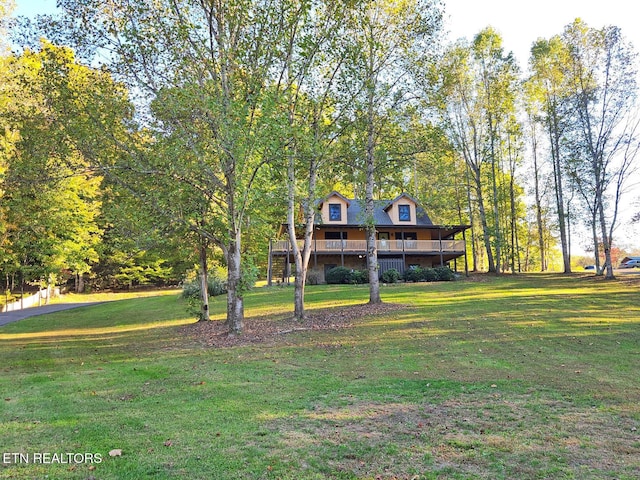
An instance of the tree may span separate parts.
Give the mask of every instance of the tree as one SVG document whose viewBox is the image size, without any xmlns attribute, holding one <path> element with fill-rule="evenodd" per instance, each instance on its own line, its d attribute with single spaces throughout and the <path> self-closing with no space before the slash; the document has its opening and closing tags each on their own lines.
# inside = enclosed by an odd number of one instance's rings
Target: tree
<svg viewBox="0 0 640 480">
<path fill-rule="evenodd" d="M 5 220 L 3 269 L 7 275 L 16 272 L 26 281 L 49 281 L 59 277 L 64 269 L 79 275 L 86 273 L 97 258 L 96 247 L 100 240 L 100 231 L 95 221 L 100 207 L 100 180 L 88 167 L 88 163 L 60 127 L 66 122 L 65 111 L 73 109 L 56 88 L 57 76 L 62 70 L 78 88 L 89 74 L 89 69 L 75 68 L 70 51 L 44 43 L 40 52 L 25 51 L 21 56 L 5 59 L 13 89 L 4 92 L 8 107 L 4 109 L 5 126 L 2 139 L 2 156 L 7 162 L 5 194 L 0 200 L 0 210 L 4 206 Z"/>
<path fill-rule="evenodd" d="M 541 118 L 549 139 L 550 153 L 553 172 L 555 200 L 562 253 L 564 273 L 571 273 L 571 263 L 569 245 L 567 206 L 565 200 L 564 146 L 562 140 L 568 127 L 568 121 L 565 105 L 566 91 L 565 68 L 568 53 L 565 46 L 560 37 L 556 36 L 548 40 L 541 39 L 535 42 L 531 50 L 530 65 L 533 73 L 529 81 L 531 85 L 529 92 L 540 104 Z"/>
<path fill-rule="evenodd" d="M 586 201 L 591 197 L 590 207 L 592 214 L 593 229 L 598 224 L 605 260 L 606 278 L 614 278 L 611 254 L 613 232 L 617 221 L 619 204 L 626 183 L 635 163 L 639 146 L 638 128 L 640 124 L 635 103 L 637 96 L 635 55 L 630 44 L 626 43 L 619 28 L 611 26 L 597 30 L 589 28 L 579 19 L 566 28 L 563 37 L 568 53 L 566 76 L 568 101 L 572 116 L 572 152 L 574 156 L 572 170 L 577 184 Z M 594 238 L 594 247 L 597 256 L 597 238 Z"/>
<path fill-rule="evenodd" d="M 64 15 L 57 28 L 85 54 L 110 51 L 107 62 L 112 73 L 140 92 L 139 116 L 155 137 L 170 136 L 180 155 L 161 168 L 146 169 L 152 176 L 167 175 L 163 170 L 166 165 L 174 185 L 184 185 L 198 192 L 202 201 L 210 202 L 202 212 L 208 216 L 189 224 L 189 228 L 223 250 L 228 269 L 227 286 L 227 320 L 230 332 L 241 332 L 243 327 L 242 234 L 246 219 L 259 195 L 256 183 L 260 170 L 276 156 L 278 143 L 274 134 L 283 120 L 277 106 L 278 95 L 277 82 L 286 65 L 283 44 L 297 24 L 294 13 L 300 9 L 301 3 L 294 0 L 267 2 L 242 0 L 226 1 L 169 0 L 135 4 L 124 0 L 111 2 L 108 7 L 97 1 L 67 0 L 59 3 Z M 140 154 L 137 161 L 144 172 L 149 158 Z"/>
<path fill-rule="evenodd" d="M 365 215 L 364 222 L 367 240 L 367 264 L 369 280 L 369 302 L 373 304 L 380 303 L 379 281 L 374 213 L 374 197 L 376 164 L 379 159 L 378 150 L 381 134 L 396 109 L 408 102 L 410 94 L 409 76 L 411 63 L 432 55 L 432 45 L 441 23 L 441 12 L 437 3 L 425 0 L 396 3 L 384 1 L 363 1 L 355 6 L 348 32 L 354 43 L 353 65 L 344 83 L 357 91 L 354 114 L 363 137 L 358 155 L 364 159 L 365 181 Z"/>
<path fill-rule="evenodd" d="M 330 157 L 345 107 L 336 102 L 336 80 L 345 60 L 346 52 L 343 24 L 349 10 L 342 2 L 325 1 L 317 3 L 305 13 L 297 15 L 300 26 L 294 30 L 296 34 L 288 44 L 290 60 L 287 71 L 283 88 L 288 121 L 288 133 L 283 150 L 286 154 L 287 223 L 291 252 L 294 260 L 296 273 L 294 288 L 294 317 L 300 320 L 305 317 L 304 296 L 308 266 L 312 250 L 312 239 L 318 200 L 318 178 L 320 170 Z M 303 233 L 302 249 L 298 244 L 297 236 L 301 229 Z"/>
</svg>

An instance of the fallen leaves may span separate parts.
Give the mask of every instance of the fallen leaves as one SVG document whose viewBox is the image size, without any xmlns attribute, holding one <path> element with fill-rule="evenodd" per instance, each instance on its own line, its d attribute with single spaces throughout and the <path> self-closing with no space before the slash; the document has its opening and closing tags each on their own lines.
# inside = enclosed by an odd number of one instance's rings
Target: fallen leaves
<svg viewBox="0 0 640 480">
<path fill-rule="evenodd" d="M 308 331 L 338 330 L 352 326 L 354 320 L 364 317 L 385 314 L 407 308 L 406 305 L 387 303 L 380 304 L 366 304 L 329 308 L 308 312 L 304 321 L 298 321 L 291 317 L 275 321 L 272 317 L 262 317 L 247 319 L 242 335 L 229 335 L 227 326 L 221 321 L 199 322 L 182 327 L 184 332 L 193 336 L 195 340 L 212 347 L 228 347 L 260 343 L 269 343 L 282 342 L 289 334 Z"/>
</svg>

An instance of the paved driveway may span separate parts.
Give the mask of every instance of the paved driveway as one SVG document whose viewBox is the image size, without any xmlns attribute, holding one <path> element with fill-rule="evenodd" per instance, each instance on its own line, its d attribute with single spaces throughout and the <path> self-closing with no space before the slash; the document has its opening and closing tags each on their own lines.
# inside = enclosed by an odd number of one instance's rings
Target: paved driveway
<svg viewBox="0 0 640 480">
<path fill-rule="evenodd" d="M 12 311 L 10 312 L 0 313 L 0 326 L 2 326 L 12 322 L 35 316 L 42 315 L 54 312 L 87 306 L 93 305 L 97 302 L 90 302 L 88 303 L 72 303 L 48 305 L 37 307 L 28 308 L 21 310 Z"/>
</svg>

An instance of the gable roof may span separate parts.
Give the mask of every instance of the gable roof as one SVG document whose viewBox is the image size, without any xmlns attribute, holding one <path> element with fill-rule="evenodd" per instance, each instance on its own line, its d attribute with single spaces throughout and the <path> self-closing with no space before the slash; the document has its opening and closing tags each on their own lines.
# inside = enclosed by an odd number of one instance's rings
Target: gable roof
<svg viewBox="0 0 640 480">
<path fill-rule="evenodd" d="M 388 213 L 389 207 L 402 197 L 406 197 L 416 204 L 416 221 L 415 226 L 432 226 L 434 225 L 424 209 L 419 205 L 417 201 L 407 194 L 402 194 L 392 200 L 374 200 L 374 221 L 377 226 L 398 226 L 392 220 Z M 347 212 L 346 225 L 355 226 L 360 226 L 364 224 L 365 214 L 365 201 L 358 199 L 349 199 L 334 191 L 325 197 L 319 204 L 320 208 L 331 196 L 337 195 L 347 203 Z M 320 218 L 316 216 L 316 224 L 322 222 Z"/>
<path fill-rule="evenodd" d="M 409 200 L 418 206 L 419 206 L 419 202 L 412 197 L 408 194 L 406 193 L 402 193 L 392 200 L 388 201 L 388 203 L 384 208 L 385 212 L 386 211 L 391 208 L 393 204 L 397 203 L 400 199 L 405 198 Z"/>
<path fill-rule="evenodd" d="M 343 196 L 343 195 L 336 191 L 332 191 L 326 196 L 318 203 L 319 207 L 323 207 L 321 206 L 330 198 L 334 196 L 336 196 L 346 202 L 348 209 L 351 202 L 351 200 Z"/>
</svg>

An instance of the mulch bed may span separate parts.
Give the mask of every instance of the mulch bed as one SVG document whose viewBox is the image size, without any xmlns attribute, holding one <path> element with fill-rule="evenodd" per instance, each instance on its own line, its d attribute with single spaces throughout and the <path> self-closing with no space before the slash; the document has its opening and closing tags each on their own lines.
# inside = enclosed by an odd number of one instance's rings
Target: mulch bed
<svg viewBox="0 0 640 480">
<path fill-rule="evenodd" d="M 307 318 L 303 321 L 296 321 L 292 316 L 284 318 L 264 317 L 245 318 L 244 331 L 240 335 L 229 334 L 226 324 L 220 321 L 199 322 L 182 327 L 182 333 L 193 338 L 193 340 L 206 346 L 220 348 L 256 344 L 274 344 L 280 342 L 290 334 L 307 331 L 338 330 L 350 327 L 360 318 L 386 314 L 408 308 L 407 305 L 387 303 L 373 305 L 367 304 L 310 310 L 305 313 Z"/>
</svg>

